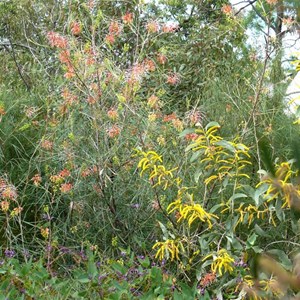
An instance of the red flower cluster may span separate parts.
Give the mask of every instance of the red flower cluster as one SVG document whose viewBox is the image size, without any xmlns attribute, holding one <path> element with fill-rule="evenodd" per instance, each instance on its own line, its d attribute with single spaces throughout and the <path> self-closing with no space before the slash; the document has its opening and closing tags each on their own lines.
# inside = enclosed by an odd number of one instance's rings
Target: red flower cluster
<svg viewBox="0 0 300 300">
<path fill-rule="evenodd" d="M 165 64 L 167 60 L 167 58 L 164 54 L 160 53 L 158 53 L 157 56 L 157 61 L 161 64 Z"/>
<path fill-rule="evenodd" d="M 129 12 L 126 13 L 126 14 L 122 16 L 122 20 L 124 24 L 131 24 L 133 21 L 133 14 Z"/>
<path fill-rule="evenodd" d="M 49 42 L 52 47 L 58 47 L 56 48 L 66 49 L 68 45 L 68 42 L 66 38 L 62 36 L 58 33 L 51 31 L 47 33 L 47 37 Z"/>
<path fill-rule="evenodd" d="M 199 134 L 193 133 L 189 133 L 191 134 L 186 134 L 185 137 L 185 139 L 189 141 L 189 140 L 193 141 L 197 139 L 198 135 Z"/>
<path fill-rule="evenodd" d="M 148 32 L 149 33 L 157 33 L 160 29 L 159 23 L 157 21 L 153 20 L 151 21 L 149 21 L 146 25 L 146 29 Z"/>
<path fill-rule="evenodd" d="M 171 113 L 173 114 L 165 115 L 163 118 L 163 122 L 169 122 L 177 119 L 177 117 L 175 113 Z"/>
<path fill-rule="evenodd" d="M 62 184 L 61 185 L 60 190 L 62 193 L 66 193 L 70 192 L 73 187 L 73 184 L 69 183 L 64 183 Z"/>
<path fill-rule="evenodd" d="M 122 27 L 120 23 L 116 21 L 112 21 L 109 26 L 109 32 L 106 36 L 105 39 L 108 44 L 113 44 L 115 41 L 116 37 L 117 37 L 121 34 L 122 30 Z"/>
<path fill-rule="evenodd" d="M 77 103 L 78 99 L 78 97 L 77 96 L 72 94 L 69 90 L 65 88 L 62 92 L 61 96 L 62 96 L 65 101 L 65 104 L 70 105 Z"/>
<path fill-rule="evenodd" d="M 71 23 L 71 33 L 76 36 L 78 36 L 81 32 L 81 24 L 78 22 L 75 21 Z"/>
<path fill-rule="evenodd" d="M 176 24 L 166 24 L 162 27 L 162 31 L 165 33 L 171 33 L 176 31 L 177 29 L 178 31 L 178 25 Z"/>
<path fill-rule="evenodd" d="M 171 85 L 177 85 L 175 84 L 179 83 L 180 79 L 178 75 L 178 74 L 173 73 L 173 74 L 168 75 L 167 79 L 167 83 Z"/>
<path fill-rule="evenodd" d="M 107 130 L 108 136 L 111 138 L 113 138 L 119 135 L 120 133 L 120 129 L 117 125 L 113 125 L 112 127 Z"/>
</svg>

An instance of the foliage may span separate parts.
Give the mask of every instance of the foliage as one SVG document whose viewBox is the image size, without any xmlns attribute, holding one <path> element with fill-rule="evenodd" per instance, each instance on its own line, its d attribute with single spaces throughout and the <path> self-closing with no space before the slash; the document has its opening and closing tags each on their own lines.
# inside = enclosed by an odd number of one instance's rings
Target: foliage
<svg viewBox="0 0 300 300">
<path fill-rule="evenodd" d="M 1 226 L 0 299 L 137 299 L 281 299 L 295 296 L 299 289 L 297 252 L 299 245 L 298 217 L 300 196 L 298 150 L 290 141 L 299 134 L 298 124 L 284 113 L 283 101 L 285 68 L 282 63 L 284 52 L 281 25 L 289 19 L 280 14 L 282 1 L 266 0 L 252 2 L 250 15 L 242 15 L 227 0 L 209 1 L 33 1 L 4 1 L 0 5 L 0 51 L 6 62 L 1 66 L 0 119 L 0 210 Z M 246 29 L 259 19 L 259 30 L 276 28 L 277 35 L 274 39 L 268 29 L 263 51 L 247 42 Z"/>
</svg>

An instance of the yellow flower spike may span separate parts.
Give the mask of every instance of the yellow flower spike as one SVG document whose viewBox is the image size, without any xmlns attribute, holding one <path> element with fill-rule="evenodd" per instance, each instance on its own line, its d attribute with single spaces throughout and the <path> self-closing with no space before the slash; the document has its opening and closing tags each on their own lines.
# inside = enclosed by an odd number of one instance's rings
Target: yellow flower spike
<svg viewBox="0 0 300 300">
<path fill-rule="evenodd" d="M 205 185 L 207 185 L 212 181 L 218 178 L 218 176 L 217 175 L 213 175 L 208 178 L 204 180 Z"/>
<path fill-rule="evenodd" d="M 226 249 L 222 249 L 218 251 L 216 255 L 211 254 L 202 259 L 202 261 L 204 261 L 211 257 L 213 257 L 213 261 L 211 265 L 211 268 L 212 272 L 217 273 L 217 271 L 221 277 L 223 275 L 223 271 L 226 272 L 232 273 L 234 269 L 233 267 L 234 259 L 228 254 Z"/>
<path fill-rule="evenodd" d="M 179 199 L 173 202 L 168 205 L 167 210 L 168 214 L 170 214 L 176 210 L 179 210 L 181 205 L 181 199 Z"/>
<path fill-rule="evenodd" d="M 162 242 L 157 242 L 153 245 L 152 249 L 159 248 L 156 253 L 155 258 L 159 258 L 159 260 L 163 260 L 164 258 L 169 259 L 167 258 L 171 257 L 171 261 L 175 260 L 173 259 L 179 260 L 179 249 L 178 247 L 181 243 L 174 240 L 167 239 L 166 241 Z"/>
<path fill-rule="evenodd" d="M 206 212 L 200 204 L 194 204 L 190 205 L 186 205 L 182 206 L 180 212 L 181 216 L 178 220 L 179 223 L 182 219 L 187 219 L 188 221 L 188 225 L 191 226 L 194 221 L 198 219 L 203 222 L 208 224 L 208 228 L 212 228 L 212 223 L 211 221 L 213 218 L 218 219 L 218 216 Z"/>
</svg>

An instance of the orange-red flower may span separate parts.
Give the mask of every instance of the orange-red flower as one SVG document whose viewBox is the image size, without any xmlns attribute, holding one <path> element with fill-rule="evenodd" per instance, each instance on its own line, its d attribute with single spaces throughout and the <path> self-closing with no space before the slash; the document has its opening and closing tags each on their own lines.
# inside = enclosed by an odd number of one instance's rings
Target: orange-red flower
<svg viewBox="0 0 300 300">
<path fill-rule="evenodd" d="M 189 140 L 193 140 L 192 141 L 197 139 L 198 135 L 199 134 L 194 133 L 190 133 L 185 135 L 185 139 L 189 141 Z"/>
<path fill-rule="evenodd" d="M 114 108 L 110 108 L 110 109 L 107 113 L 107 115 L 110 119 L 115 120 L 117 120 L 118 116 L 118 113 L 116 109 Z"/>
<path fill-rule="evenodd" d="M 154 20 L 150 21 L 146 24 L 146 30 L 150 33 L 157 33 L 159 31 L 160 27 L 158 22 Z"/>
<path fill-rule="evenodd" d="M 165 64 L 167 60 L 167 58 L 164 54 L 160 53 L 158 53 L 157 57 L 157 61 L 161 64 Z"/>
<path fill-rule="evenodd" d="M 61 63 L 64 63 L 69 64 L 70 62 L 70 52 L 68 50 L 64 50 L 60 52 L 59 55 L 59 59 Z"/>
<path fill-rule="evenodd" d="M 266 0 L 267 3 L 271 5 L 273 5 L 277 4 L 278 0 Z"/>
<path fill-rule="evenodd" d="M 69 183 L 64 183 L 62 184 L 61 185 L 60 190 L 62 193 L 66 193 L 70 192 L 73 187 L 73 184 Z"/>
<path fill-rule="evenodd" d="M 109 137 L 112 138 L 113 138 L 119 135 L 120 133 L 120 128 L 116 125 L 114 125 L 110 128 L 109 128 L 107 132 Z"/>
<path fill-rule="evenodd" d="M 122 20 L 124 24 L 131 24 L 133 21 L 133 14 L 129 12 L 126 13 L 126 14 L 122 16 Z"/>
<path fill-rule="evenodd" d="M 87 101 L 88 104 L 92 105 L 96 103 L 97 102 L 95 97 L 91 96 L 88 96 Z"/>
<path fill-rule="evenodd" d="M 112 21 L 109 26 L 109 34 L 112 35 L 116 36 L 120 35 L 120 34 L 122 31 L 122 27 L 119 22 L 115 21 Z"/>
<path fill-rule="evenodd" d="M 65 169 L 61 170 L 63 171 L 60 171 L 58 175 L 61 177 L 66 178 L 64 177 L 69 177 L 71 174 L 69 170 Z"/>
<path fill-rule="evenodd" d="M 67 48 L 68 44 L 68 42 L 66 38 L 55 32 L 51 31 L 47 33 L 47 37 L 49 42 L 52 47 L 55 47 L 63 49 Z"/>
<path fill-rule="evenodd" d="M 112 45 L 113 43 L 114 45 L 115 40 L 115 36 L 112 34 L 108 34 L 107 36 L 106 34 L 105 40 L 107 43 Z"/>
<path fill-rule="evenodd" d="M 162 31 L 165 33 L 175 32 L 178 28 L 178 25 L 176 24 L 166 24 L 162 27 Z"/>
<path fill-rule="evenodd" d="M 2 192 L 1 197 L 5 199 L 11 200 L 15 200 L 17 197 L 17 192 L 15 187 L 11 185 L 8 185 Z"/>
<path fill-rule="evenodd" d="M 229 15 L 232 13 L 232 6 L 230 4 L 226 4 L 222 6 L 221 10 L 224 14 Z"/>
<path fill-rule="evenodd" d="M 180 79 L 178 75 L 179 74 L 174 73 L 169 75 L 168 75 L 167 79 L 167 83 L 173 85 L 177 85 L 175 84 L 179 83 Z"/>
<path fill-rule="evenodd" d="M 158 99 L 159 100 L 157 96 L 153 95 L 149 97 L 148 100 L 148 106 L 152 108 L 157 108 L 158 103 Z"/>
<path fill-rule="evenodd" d="M 145 59 L 144 62 L 145 71 L 151 72 L 155 71 L 156 68 L 154 62 L 150 59 Z"/>
<path fill-rule="evenodd" d="M 0 204 L 1 209 L 3 212 L 7 212 L 9 209 L 10 203 L 9 202 L 4 200 L 5 201 L 1 201 Z"/>
<path fill-rule="evenodd" d="M 73 23 L 72 21 L 71 28 L 71 33 L 76 36 L 78 36 L 81 32 L 82 28 L 81 30 L 81 24 L 79 22 L 75 21 Z"/>
<path fill-rule="evenodd" d="M 34 175 L 31 180 L 32 180 L 34 185 L 37 186 L 42 182 L 42 178 L 40 174 L 39 175 L 38 173 Z"/>
<path fill-rule="evenodd" d="M 173 120 L 177 119 L 177 117 L 175 113 L 171 113 L 173 114 L 165 115 L 163 118 L 163 122 L 169 122 Z"/>
<path fill-rule="evenodd" d="M 41 143 L 41 147 L 46 150 L 51 150 L 53 147 L 53 142 L 49 140 L 43 140 Z"/>
</svg>

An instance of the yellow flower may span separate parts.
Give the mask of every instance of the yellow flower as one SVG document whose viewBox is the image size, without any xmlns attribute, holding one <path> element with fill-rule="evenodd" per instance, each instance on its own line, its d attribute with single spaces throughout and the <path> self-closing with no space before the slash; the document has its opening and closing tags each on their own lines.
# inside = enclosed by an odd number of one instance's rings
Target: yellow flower
<svg viewBox="0 0 300 300">
<path fill-rule="evenodd" d="M 179 182 L 178 181 L 178 179 L 173 179 L 173 173 L 177 168 L 177 167 L 170 170 L 167 170 L 165 166 L 163 164 L 163 158 L 154 151 L 151 151 L 145 152 L 138 150 L 136 150 L 137 152 L 136 156 L 142 156 L 138 164 L 138 168 L 141 169 L 140 176 L 142 176 L 144 172 L 150 173 L 149 174 L 149 179 L 153 184 L 156 179 L 156 183 L 152 186 L 154 187 L 159 185 L 163 185 L 164 187 L 162 188 L 166 189 L 170 184 Z"/>
<path fill-rule="evenodd" d="M 41 235 L 46 239 L 48 238 L 50 232 L 49 228 L 41 228 L 40 231 L 41 231 Z"/>
<path fill-rule="evenodd" d="M 223 275 L 223 271 L 227 272 L 232 273 L 234 269 L 233 266 L 234 259 L 228 254 L 226 249 L 222 249 L 217 252 L 217 255 L 211 254 L 202 259 L 204 260 L 203 261 L 211 257 L 213 257 L 213 261 L 211 265 L 211 268 L 212 272 L 216 273 L 218 272 L 221 276 Z"/>
<path fill-rule="evenodd" d="M 193 200 L 193 194 L 187 194 L 188 198 L 190 198 L 190 200 L 192 204 L 182 204 L 181 199 L 181 194 L 178 199 L 173 202 L 168 206 L 167 210 L 169 214 L 175 211 L 176 210 L 178 211 L 180 216 L 177 221 L 178 222 L 179 222 L 183 219 L 188 221 L 188 225 L 191 226 L 193 222 L 197 220 L 197 219 L 205 223 L 207 223 L 209 228 L 213 227 L 212 226 L 212 219 L 214 218 L 218 219 L 218 216 L 215 215 L 207 212 L 204 209 L 200 204 L 195 204 Z"/>
<path fill-rule="evenodd" d="M 267 280 L 262 280 L 259 282 L 262 286 L 262 290 L 268 292 L 270 292 L 277 298 L 281 297 L 280 298 L 284 296 L 283 287 L 278 281 L 273 278 L 271 278 Z"/>
<path fill-rule="evenodd" d="M 163 260 L 164 258 L 169 259 L 170 257 L 172 262 L 175 259 L 179 260 L 179 250 L 178 246 L 181 245 L 181 247 L 182 247 L 181 243 L 174 240 L 167 239 L 165 242 L 157 242 L 153 245 L 152 249 L 159 248 L 156 253 L 155 258 L 159 258 L 159 260 Z"/>
<path fill-rule="evenodd" d="M 292 171 L 292 161 L 286 162 L 280 164 L 277 168 L 275 173 L 275 177 L 267 176 L 256 186 L 258 187 L 263 184 L 267 184 L 268 188 L 264 195 L 268 202 L 276 199 L 281 195 L 284 201 L 282 208 L 291 207 L 291 205 L 295 205 L 295 200 L 297 203 L 297 199 L 300 199 L 300 193 L 299 186 L 289 182 L 293 179 L 293 175 L 297 177 L 297 172 Z"/>
</svg>

